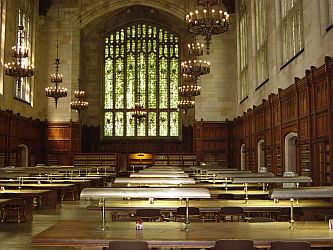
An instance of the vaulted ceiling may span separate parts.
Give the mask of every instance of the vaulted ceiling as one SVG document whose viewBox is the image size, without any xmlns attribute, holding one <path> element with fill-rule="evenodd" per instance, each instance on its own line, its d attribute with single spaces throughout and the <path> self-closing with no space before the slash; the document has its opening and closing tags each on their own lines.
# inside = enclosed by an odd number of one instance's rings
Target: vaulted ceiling
<svg viewBox="0 0 333 250">
<path fill-rule="evenodd" d="M 52 3 L 52 0 L 39 0 L 39 15 L 44 16 L 46 15 Z M 224 5 L 227 9 L 229 13 L 234 13 L 235 11 L 235 0 L 224 0 L 222 1 Z"/>
</svg>

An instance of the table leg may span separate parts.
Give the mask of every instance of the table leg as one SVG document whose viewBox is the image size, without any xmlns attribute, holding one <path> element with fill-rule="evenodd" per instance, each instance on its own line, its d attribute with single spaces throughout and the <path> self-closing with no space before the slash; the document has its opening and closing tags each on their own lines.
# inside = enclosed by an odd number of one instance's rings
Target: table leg
<svg viewBox="0 0 333 250">
<path fill-rule="evenodd" d="M 185 226 L 183 230 L 184 231 L 189 231 L 190 229 L 189 213 L 189 198 L 186 198 L 186 209 L 185 220 L 184 224 L 185 222 Z"/>
<path fill-rule="evenodd" d="M 245 202 L 243 203 L 248 203 L 248 185 L 246 182 L 244 185 L 245 198 Z"/>
<path fill-rule="evenodd" d="M 295 228 L 294 225 L 294 221 L 295 223 L 294 218 L 294 212 L 293 207 L 294 199 L 292 198 L 290 198 L 290 225 L 289 229 L 293 229 Z"/>
<path fill-rule="evenodd" d="M 99 229 L 103 230 L 103 231 L 108 229 L 108 227 L 106 227 L 105 211 L 105 198 L 103 198 L 101 199 L 102 203 L 102 219 L 101 224 L 102 222 L 102 227 Z"/>
</svg>

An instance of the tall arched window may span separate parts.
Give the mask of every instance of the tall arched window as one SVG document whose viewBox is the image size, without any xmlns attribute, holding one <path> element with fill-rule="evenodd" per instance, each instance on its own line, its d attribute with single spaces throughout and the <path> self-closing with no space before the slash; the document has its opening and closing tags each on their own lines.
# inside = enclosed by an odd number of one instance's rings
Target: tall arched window
<svg viewBox="0 0 333 250">
<path fill-rule="evenodd" d="M 175 34 L 164 28 L 149 24 L 139 23 L 135 23 L 121 28 L 108 35 L 105 39 L 104 94 L 104 137 L 122 137 L 145 138 L 162 137 L 167 138 L 178 137 L 180 128 L 179 113 L 177 110 L 179 78 L 179 37 Z M 147 112 L 147 118 L 139 120 L 132 117 L 134 109 L 135 103 L 138 97 Z"/>
<path fill-rule="evenodd" d="M 22 64 L 25 66 L 32 64 L 32 28 L 33 16 L 35 5 L 35 1 L 29 0 L 23 0 L 18 3 L 17 22 L 17 27 L 23 26 L 23 32 L 20 36 L 21 31 L 17 28 L 16 43 L 16 47 L 21 46 L 29 50 L 29 57 L 22 59 Z M 31 104 L 32 104 L 32 77 L 22 77 L 16 79 L 15 96 L 18 98 Z"/>
</svg>

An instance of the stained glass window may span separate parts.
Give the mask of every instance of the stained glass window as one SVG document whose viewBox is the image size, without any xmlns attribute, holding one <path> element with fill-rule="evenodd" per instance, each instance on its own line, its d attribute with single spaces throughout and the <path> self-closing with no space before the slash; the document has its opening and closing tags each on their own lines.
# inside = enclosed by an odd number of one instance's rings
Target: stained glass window
<svg viewBox="0 0 333 250">
<path fill-rule="evenodd" d="M 31 60 L 32 42 L 32 36 L 31 38 L 32 30 L 32 21 L 34 2 L 35 1 L 25 0 L 20 3 L 18 10 L 17 19 L 17 27 L 22 26 L 24 27 L 24 31 L 20 39 L 20 32 L 17 28 L 16 47 L 20 45 L 28 49 L 29 53 L 28 58 L 23 58 L 21 63 L 25 66 L 32 64 Z M 16 80 L 15 95 L 16 97 L 25 101 L 32 104 L 32 77 L 24 77 Z"/>
<path fill-rule="evenodd" d="M 111 33 L 105 37 L 104 86 L 104 137 L 158 138 L 170 138 L 179 137 L 180 125 L 180 116 L 177 110 L 179 78 L 179 37 L 167 29 L 149 24 L 137 23 L 119 29 Z M 142 119 L 136 119 L 132 117 L 134 110 L 135 102 L 139 99 L 147 113 L 147 117 Z"/>
<path fill-rule="evenodd" d="M 248 95 L 248 88 L 249 90 L 248 81 L 248 54 L 247 56 L 248 50 L 248 40 L 247 42 L 248 32 L 247 33 L 248 28 L 247 15 L 246 2 L 245 0 L 241 0 L 239 4 L 239 44 L 240 50 L 239 54 L 240 60 L 239 67 L 240 65 L 239 83 L 239 101 L 241 101 L 245 99 Z"/>
</svg>

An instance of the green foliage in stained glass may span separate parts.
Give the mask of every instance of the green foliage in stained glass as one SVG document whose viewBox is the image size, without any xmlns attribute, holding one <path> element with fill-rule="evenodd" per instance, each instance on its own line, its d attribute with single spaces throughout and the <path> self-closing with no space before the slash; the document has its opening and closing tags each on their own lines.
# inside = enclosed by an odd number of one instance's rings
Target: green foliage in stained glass
<svg viewBox="0 0 333 250">
<path fill-rule="evenodd" d="M 104 119 L 104 136 L 113 136 L 113 113 L 111 112 L 105 112 Z"/>
<path fill-rule="evenodd" d="M 109 137 L 175 137 L 179 136 L 179 115 L 177 109 L 179 77 L 179 40 L 178 36 L 165 29 L 149 24 L 136 24 L 124 27 L 112 33 L 104 39 L 105 43 L 104 96 L 104 107 L 105 111 L 104 128 L 104 136 Z M 136 120 L 132 116 L 134 109 L 134 105 L 138 98 L 138 93 L 140 93 L 140 102 L 147 111 L 148 117 L 141 120 Z"/>
<path fill-rule="evenodd" d="M 170 136 L 179 136 L 179 112 L 170 112 Z"/>
<path fill-rule="evenodd" d="M 159 96 L 160 98 L 159 103 L 159 107 L 160 109 L 164 109 L 168 107 L 168 99 L 169 101 L 168 94 L 169 94 L 168 91 L 168 63 L 167 58 L 163 57 L 164 58 L 160 58 L 159 63 Z"/>
<path fill-rule="evenodd" d="M 115 136 L 124 136 L 124 113 L 122 112 L 116 112 L 115 115 Z"/>
<path fill-rule="evenodd" d="M 179 76 L 178 70 L 179 66 L 178 65 L 178 61 L 176 58 L 172 58 L 170 64 L 170 107 L 173 108 L 177 108 L 178 100 L 177 102 L 178 96 Z"/>
<path fill-rule="evenodd" d="M 130 137 L 135 136 L 135 121 L 133 117 L 132 116 L 133 112 L 127 112 L 126 115 L 126 136 Z"/>
<path fill-rule="evenodd" d="M 136 72 L 135 63 L 135 56 L 133 53 L 129 53 L 127 57 L 127 77 L 126 100 L 126 108 L 129 109 L 133 108 L 133 103 L 135 103 L 135 70 Z"/>
<path fill-rule="evenodd" d="M 119 57 L 116 62 L 116 72 L 115 91 L 115 108 L 117 109 L 124 108 L 124 85 L 124 73 L 125 69 L 124 68 L 124 64 L 123 59 Z"/>
<path fill-rule="evenodd" d="M 148 136 L 152 136 L 152 137 L 157 135 L 157 126 L 156 122 L 157 118 L 156 116 L 156 112 L 149 112 L 148 115 L 148 125 L 149 123 L 148 130 Z"/>
<path fill-rule="evenodd" d="M 156 90 L 157 86 L 156 85 L 156 55 L 154 52 L 150 52 L 148 59 L 148 76 L 147 74 L 148 80 L 148 108 L 151 109 L 156 108 L 156 104 L 157 100 Z"/>
<path fill-rule="evenodd" d="M 168 114 L 167 112 L 160 112 L 159 125 L 159 130 L 160 136 L 166 137 L 167 135 L 168 137 L 168 129 L 169 125 Z"/>
</svg>

